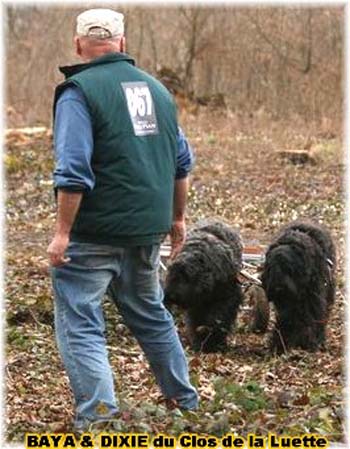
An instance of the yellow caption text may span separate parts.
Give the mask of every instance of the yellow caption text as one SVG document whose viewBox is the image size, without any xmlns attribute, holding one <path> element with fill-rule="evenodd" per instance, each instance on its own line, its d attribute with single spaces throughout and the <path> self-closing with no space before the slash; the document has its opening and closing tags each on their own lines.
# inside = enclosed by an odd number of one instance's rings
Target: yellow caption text
<svg viewBox="0 0 350 449">
<path fill-rule="evenodd" d="M 25 449 L 39 448 L 46 449 L 82 449 L 86 448 L 97 449 L 174 449 L 178 448 L 195 449 L 214 449 L 218 448 L 229 449 L 266 449 L 309 449 L 328 448 L 329 443 L 326 437 L 315 434 L 306 434 L 299 436 L 282 436 L 271 433 L 267 435 L 262 435 L 248 434 L 245 438 L 231 433 L 229 433 L 220 438 L 214 436 L 184 433 L 176 437 L 160 433 L 152 437 L 146 433 L 101 433 L 97 435 L 89 433 L 85 433 L 78 437 L 71 433 L 47 433 L 41 434 L 31 433 L 27 433 L 25 437 Z"/>
</svg>

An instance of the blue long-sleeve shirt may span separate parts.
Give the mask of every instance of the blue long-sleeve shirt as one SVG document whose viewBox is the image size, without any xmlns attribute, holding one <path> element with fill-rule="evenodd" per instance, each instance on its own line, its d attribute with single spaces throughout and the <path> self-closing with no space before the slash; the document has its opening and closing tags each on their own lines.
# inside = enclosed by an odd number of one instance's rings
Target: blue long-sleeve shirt
<svg viewBox="0 0 350 449">
<path fill-rule="evenodd" d="M 55 115 L 54 136 L 54 144 L 56 164 L 54 172 L 54 184 L 56 188 L 72 191 L 89 191 L 93 189 L 95 184 L 95 177 L 91 165 L 91 161 L 93 149 L 93 135 L 91 117 L 85 100 L 82 93 L 78 87 L 68 87 L 62 94 L 56 105 Z M 176 179 L 180 179 L 186 177 L 191 170 L 194 162 L 193 152 L 181 128 L 178 127 L 177 142 L 178 147 L 177 160 Z"/>
</svg>

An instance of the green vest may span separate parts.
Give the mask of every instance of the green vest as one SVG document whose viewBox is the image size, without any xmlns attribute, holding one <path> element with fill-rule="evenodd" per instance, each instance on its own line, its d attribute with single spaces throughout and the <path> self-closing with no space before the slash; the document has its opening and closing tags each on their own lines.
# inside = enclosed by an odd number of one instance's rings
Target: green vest
<svg viewBox="0 0 350 449">
<path fill-rule="evenodd" d="M 150 244 L 160 241 L 161 237 L 170 231 L 172 219 L 174 185 L 177 155 L 177 124 L 176 109 L 173 99 L 165 87 L 154 78 L 134 66 L 134 62 L 127 54 L 117 53 L 109 53 L 86 64 L 60 68 L 67 80 L 56 88 L 54 105 L 66 86 L 74 84 L 82 90 L 90 112 L 93 128 L 94 146 L 91 164 L 96 180 L 94 190 L 83 194 L 82 202 L 71 232 L 71 240 L 86 242 L 130 246 Z"/>
</svg>

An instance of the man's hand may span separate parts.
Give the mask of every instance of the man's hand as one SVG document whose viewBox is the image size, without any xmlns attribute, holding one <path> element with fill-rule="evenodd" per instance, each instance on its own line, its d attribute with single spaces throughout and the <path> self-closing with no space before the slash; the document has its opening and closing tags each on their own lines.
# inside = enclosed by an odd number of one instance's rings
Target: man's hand
<svg viewBox="0 0 350 449">
<path fill-rule="evenodd" d="M 65 264 L 71 260 L 63 255 L 68 247 L 69 241 L 69 235 L 65 234 L 56 234 L 48 247 L 47 251 L 50 260 L 50 264 L 55 267 Z"/>
<path fill-rule="evenodd" d="M 47 250 L 50 260 L 51 265 L 55 267 L 69 262 L 69 258 L 65 258 L 64 254 L 68 246 L 70 231 L 72 227 L 82 199 L 82 192 L 67 192 L 63 190 L 58 190 L 57 199 L 58 207 L 55 233 L 54 237 Z"/>
<path fill-rule="evenodd" d="M 171 246 L 171 250 L 170 259 L 174 259 L 181 250 L 184 244 L 186 237 L 186 226 L 184 218 L 183 220 L 178 220 L 173 222 L 172 227 L 170 233 Z"/>
</svg>

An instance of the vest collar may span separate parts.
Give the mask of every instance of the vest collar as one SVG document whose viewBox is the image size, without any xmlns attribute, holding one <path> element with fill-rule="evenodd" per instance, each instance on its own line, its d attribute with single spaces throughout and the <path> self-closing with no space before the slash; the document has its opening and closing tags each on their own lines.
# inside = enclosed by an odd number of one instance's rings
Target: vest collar
<svg viewBox="0 0 350 449">
<path fill-rule="evenodd" d="M 121 61 L 125 61 L 135 65 L 135 61 L 128 55 L 124 53 L 108 53 L 91 61 L 87 63 L 76 64 L 69 66 L 63 66 L 59 67 L 59 71 L 64 74 L 66 79 L 82 71 L 97 65 L 115 62 Z"/>
</svg>

